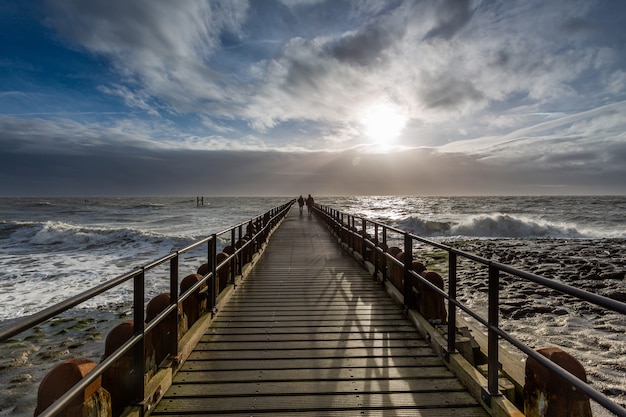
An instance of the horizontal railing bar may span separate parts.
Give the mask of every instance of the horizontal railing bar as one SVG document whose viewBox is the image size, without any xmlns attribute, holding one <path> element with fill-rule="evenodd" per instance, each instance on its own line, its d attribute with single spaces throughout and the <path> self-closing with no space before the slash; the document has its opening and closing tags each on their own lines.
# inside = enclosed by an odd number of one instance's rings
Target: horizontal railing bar
<svg viewBox="0 0 626 417">
<path fill-rule="evenodd" d="M 66 311 L 75 306 L 129 280 L 142 273 L 142 269 L 138 268 L 128 273 L 119 276 L 113 279 L 76 295 L 64 301 L 54 305 L 41 311 L 25 317 L 12 324 L 0 329 L 0 342 L 7 339 L 47 320 L 48 319 Z"/>
<path fill-rule="evenodd" d="M 196 282 L 193 286 L 188 289 L 183 293 L 179 295 L 178 302 L 181 303 L 191 296 L 195 291 L 199 290 L 202 285 L 203 284 L 207 283 L 207 286 L 209 281 L 212 277 L 212 273 L 210 270 L 202 279 Z"/>
<path fill-rule="evenodd" d="M 517 270 L 512 267 L 495 262 L 492 262 L 492 265 L 501 271 L 509 273 L 558 291 L 606 308 L 622 314 L 626 314 L 626 303 L 593 293 L 579 288 L 573 287 L 558 281 L 552 279 L 548 279 L 535 274 Z"/>
</svg>

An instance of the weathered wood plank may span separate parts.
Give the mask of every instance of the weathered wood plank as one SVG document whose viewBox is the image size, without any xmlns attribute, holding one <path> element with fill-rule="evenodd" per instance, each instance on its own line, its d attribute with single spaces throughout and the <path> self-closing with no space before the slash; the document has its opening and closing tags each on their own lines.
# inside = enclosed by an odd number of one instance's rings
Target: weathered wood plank
<svg viewBox="0 0 626 417">
<path fill-rule="evenodd" d="M 454 375 L 446 368 L 429 366 L 431 367 L 394 367 L 377 369 L 373 368 L 349 368 L 307 369 L 280 369 L 276 370 L 270 369 L 240 370 L 235 369 L 226 372 L 222 371 L 206 371 L 194 372 L 180 371 L 176 376 L 174 383 L 201 383 L 210 384 L 218 382 L 243 382 L 256 381 L 260 383 L 270 381 L 292 381 L 296 383 L 306 380 L 342 380 L 376 378 L 394 379 L 415 378 L 449 378 Z M 210 387 L 207 387 L 207 394 L 210 394 Z"/>
<path fill-rule="evenodd" d="M 282 350 L 273 349 L 263 350 L 248 350 L 226 351 L 225 350 L 213 351 L 213 359 L 229 359 L 233 358 L 244 359 L 270 359 L 274 358 L 297 359 L 316 357 L 323 358 L 343 358 L 368 357 L 384 357 L 391 358 L 395 356 L 403 356 L 412 355 L 413 352 L 407 349 L 403 350 L 393 350 L 379 348 L 375 348 L 367 350 L 359 349 L 350 349 L 342 350 L 331 348 L 333 349 L 314 349 Z"/>
<path fill-rule="evenodd" d="M 325 394 L 378 393 L 421 392 L 426 393 L 431 392 L 455 392 L 464 391 L 463 385 L 455 378 L 446 378 L 436 379 L 426 378 L 414 379 L 407 378 L 403 379 L 320 380 L 310 381 L 301 381 L 296 384 L 290 381 L 270 381 L 262 383 L 256 382 L 218 383 L 211 386 L 210 396 L 217 397 L 244 395 L 252 392 L 256 395 L 264 395 Z M 177 384 L 170 389 L 171 395 L 183 397 L 202 397 L 207 396 L 206 384 Z"/>
<path fill-rule="evenodd" d="M 361 410 L 378 409 L 394 409 L 399 410 L 421 408 L 476 407 L 476 400 L 465 392 L 442 392 L 430 393 L 369 393 L 365 395 L 359 393 L 337 394 L 271 395 L 255 395 L 251 397 L 230 396 L 217 398 L 213 397 L 181 397 L 164 399 L 158 406 L 164 412 L 201 414 L 224 414 L 232 412 L 246 412 L 259 413 L 290 410 L 296 411 L 317 411 L 323 415 L 326 411 L 335 409 L 344 410 L 353 410 L 357 415 Z"/>
<path fill-rule="evenodd" d="M 405 408 L 390 415 L 389 409 L 346 410 L 324 410 L 323 413 L 316 411 L 277 410 L 273 410 L 270 415 L 273 417 L 320 417 L 320 415 L 327 417 L 353 417 L 356 415 L 366 417 L 387 417 L 391 415 L 395 415 L 405 417 L 449 417 L 453 416 L 472 417 L 484 417 L 488 416 L 482 407 L 477 406 L 473 407 L 451 408 L 429 408 L 419 409 Z M 249 417 L 262 414 L 247 411 L 249 412 L 230 412 L 226 415 L 230 417 Z M 173 412 L 169 413 L 157 413 L 160 415 L 167 415 L 172 417 L 204 414 L 211 415 L 207 412 L 202 413 L 178 412 Z M 213 415 L 225 415 L 221 411 Z"/>
<path fill-rule="evenodd" d="M 359 332 L 337 332 L 317 333 L 313 332 L 303 333 L 273 333 L 269 334 L 265 333 L 245 333 L 241 334 L 223 333 L 216 332 L 204 337 L 201 341 L 205 343 L 222 341 L 237 342 L 248 341 L 252 342 L 257 341 L 277 342 L 281 341 L 300 340 L 316 341 L 361 340 L 371 339 L 370 335 L 365 335 Z M 423 340 L 419 339 L 415 339 L 415 331 L 409 332 L 396 332 L 386 334 L 384 340 L 410 340 L 413 346 L 425 347 L 430 346 Z"/>
<path fill-rule="evenodd" d="M 359 357 L 346 359 L 340 356 L 325 358 L 319 358 L 312 356 L 304 358 L 284 358 L 281 354 L 280 358 L 259 358 L 247 359 L 239 357 L 230 359 L 210 360 L 188 360 L 180 370 L 187 371 L 199 371 L 212 370 L 216 371 L 240 369 L 295 369 L 318 368 L 329 369 L 335 367 L 381 368 L 393 366 L 401 367 L 410 366 L 440 366 L 441 362 L 437 356 L 427 356 L 417 357 L 413 356 Z"/>
</svg>

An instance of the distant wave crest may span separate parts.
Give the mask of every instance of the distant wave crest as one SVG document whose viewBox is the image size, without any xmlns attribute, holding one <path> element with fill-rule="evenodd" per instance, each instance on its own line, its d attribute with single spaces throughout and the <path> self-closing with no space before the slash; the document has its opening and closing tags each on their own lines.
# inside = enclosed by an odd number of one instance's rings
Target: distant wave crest
<svg viewBox="0 0 626 417">
<path fill-rule="evenodd" d="M 556 224 L 544 221 L 498 213 L 471 216 L 456 222 L 451 221 L 447 222 L 426 220 L 413 216 L 403 219 L 398 223 L 398 227 L 421 236 L 433 237 L 442 236 L 456 236 L 496 238 L 500 237 L 521 238 L 576 238 L 587 237 L 574 227 L 564 224 Z"/>
<path fill-rule="evenodd" d="M 36 250 L 75 250 L 92 249 L 111 245 L 133 247 L 147 245 L 159 245 L 163 244 L 173 247 L 182 247 L 190 243 L 193 239 L 175 236 L 161 235 L 157 233 L 130 228 L 110 228 L 94 226 L 80 226 L 58 221 L 47 221 L 45 222 L 30 222 L 6 224 L 3 225 L 5 241 L 5 249 L 16 248 L 22 250 L 26 247 Z"/>
</svg>

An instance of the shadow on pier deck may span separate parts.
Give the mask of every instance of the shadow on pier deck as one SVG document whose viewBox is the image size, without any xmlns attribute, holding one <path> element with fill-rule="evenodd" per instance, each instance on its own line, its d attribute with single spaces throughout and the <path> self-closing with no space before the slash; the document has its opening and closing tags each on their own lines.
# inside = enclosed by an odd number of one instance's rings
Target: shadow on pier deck
<svg viewBox="0 0 626 417">
<path fill-rule="evenodd" d="M 170 388 L 151 415 L 217 414 L 222 415 L 326 415 L 479 416 L 488 415 L 420 336 L 378 282 L 351 257 L 345 253 L 316 217 L 299 214 L 294 207 L 272 238 L 262 257 L 219 312 L 194 351 L 176 375 Z"/>
</svg>

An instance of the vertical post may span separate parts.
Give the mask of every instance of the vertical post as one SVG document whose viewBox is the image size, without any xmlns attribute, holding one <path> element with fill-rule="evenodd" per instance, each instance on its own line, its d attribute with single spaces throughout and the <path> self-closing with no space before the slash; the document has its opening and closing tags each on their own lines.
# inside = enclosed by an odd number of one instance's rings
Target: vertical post
<svg viewBox="0 0 626 417">
<path fill-rule="evenodd" d="M 356 247 L 356 217 L 352 216 L 350 216 L 350 249 L 354 250 Z"/>
<path fill-rule="evenodd" d="M 241 246 L 237 249 L 241 249 L 239 256 L 237 257 L 238 261 L 238 274 L 241 274 L 244 263 L 248 261 L 245 258 L 245 252 L 243 249 L 243 238 L 242 225 L 240 224 L 237 229 L 238 229 L 238 240 Z"/>
<path fill-rule="evenodd" d="M 342 211 L 340 214 L 339 212 L 340 220 L 340 238 L 342 243 L 347 243 L 347 241 L 344 241 L 344 214 Z"/>
<path fill-rule="evenodd" d="M 179 292 L 179 273 L 178 269 L 179 263 L 179 255 L 176 251 L 176 256 L 170 260 L 170 303 L 175 306 L 178 306 Z M 172 320 L 166 321 L 172 325 L 169 332 L 170 336 L 167 342 L 167 351 L 172 359 L 178 355 L 178 311 L 176 308 L 172 313 Z"/>
<path fill-rule="evenodd" d="M 383 276 L 382 283 L 384 284 L 388 277 L 387 258 L 387 229 L 384 225 L 383 228 L 382 233 L 383 247 L 383 251 L 385 255 L 383 255 L 383 260 L 382 258 L 383 264 L 382 266 L 383 270 Z"/>
<path fill-rule="evenodd" d="M 354 251 L 354 239 L 353 228 L 354 220 L 352 215 L 348 215 L 348 227 L 347 227 L 349 235 L 348 236 L 348 244 L 350 249 Z"/>
<path fill-rule="evenodd" d="M 211 303 L 210 308 L 212 312 L 215 310 L 217 293 L 216 288 L 218 282 L 216 269 L 217 267 L 216 263 L 217 251 L 217 235 L 212 233 L 211 239 L 208 246 L 208 270 L 211 271 L 211 276 L 210 280 L 207 284 L 210 288 L 210 299 Z"/>
<path fill-rule="evenodd" d="M 234 255 L 234 256 L 231 260 L 230 273 L 231 271 L 231 281 L 233 285 L 233 288 L 236 288 L 236 282 L 235 278 L 237 274 L 236 272 L 237 265 L 236 260 L 238 255 Z M 236 238 L 235 233 L 235 228 L 231 229 L 231 246 L 233 249 L 233 254 L 235 250 L 235 242 Z"/>
<path fill-rule="evenodd" d="M 498 375 L 499 369 L 498 346 L 498 334 L 491 329 L 499 327 L 499 270 L 491 264 L 489 266 L 489 275 L 488 292 L 489 296 L 488 305 L 488 322 L 489 326 L 488 333 L 488 387 L 489 395 L 493 396 L 498 394 Z"/>
<path fill-rule="evenodd" d="M 448 274 L 449 278 L 448 287 L 448 294 L 449 298 L 448 303 L 448 332 L 447 355 L 456 351 L 456 346 L 455 341 L 456 337 L 456 305 L 452 300 L 456 301 L 457 293 L 457 254 L 454 252 L 448 252 L 449 262 L 449 270 Z"/>
<path fill-rule="evenodd" d="M 134 287 L 134 300 L 133 313 L 134 327 L 133 331 L 135 336 L 142 335 L 139 342 L 134 347 L 134 351 L 133 376 L 132 374 L 135 400 L 139 405 L 143 401 L 145 388 L 144 386 L 145 360 L 144 308 L 145 288 L 144 289 L 145 275 L 145 269 L 143 266 L 140 273 L 135 276 L 133 281 Z"/>
<path fill-rule="evenodd" d="M 378 223 L 374 223 L 374 237 L 375 247 L 373 248 L 374 258 L 374 278 L 376 281 L 378 277 L 380 256 L 378 251 L 379 247 L 379 242 Z"/>
<path fill-rule="evenodd" d="M 365 217 L 361 219 L 362 227 L 361 237 L 362 241 L 362 253 L 361 253 L 363 260 L 366 260 L 367 246 L 366 242 L 367 228 Z"/>
<path fill-rule="evenodd" d="M 410 273 L 412 266 L 412 239 L 407 231 L 404 235 L 404 286 L 403 284 L 404 292 L 404 307 L 407 309 L 413 306 L 411 285 L 412 281 Z"/>
</svg>

